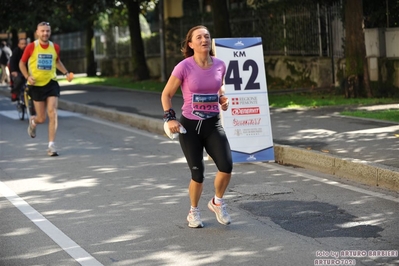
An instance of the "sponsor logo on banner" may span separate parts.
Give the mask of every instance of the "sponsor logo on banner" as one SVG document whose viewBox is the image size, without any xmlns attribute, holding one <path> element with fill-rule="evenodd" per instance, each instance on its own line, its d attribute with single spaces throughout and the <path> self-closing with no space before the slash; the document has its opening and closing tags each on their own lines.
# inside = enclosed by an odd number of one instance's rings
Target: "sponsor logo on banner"
<svg viewBox="0 0 399 266">
<path fill-rule="evenodd" d="M 253 155 L 249 155 L 246 160 L 249 161 L 256 161 L 257 160 L 255 156 Z"/>
<path fill-rule="evenodd" d="M 246 136 L 251 135 L 249 136 L 261 135 L 263 132 L 262 128 L 251 128 L 247 129 L 243 129 L 243 134 L 248 135 Z"/>
<path fill-rule="evenodd" d="M 254 118 L 252 119 L 233 119 L 233 126 L 244 126 L 259 125 L 261 121 L 261 118 Z"/>
<path fill-rule="evenodd" d="M 245 136 L 256 136 L 263 135 L 263 129 L 261 128 L 245 128 L 241 129 L 237 128 L 234 131 L 234 136 L 238 136 L 237 137 L 244 135 Z"/>
<path fill-rule="evenodd" d="M 258 104 L 258 100 L 257 97 L 253 96 L 248 96 L 250 97 L 232 97 L 231 100 L 232 105 L 256 105 Z"/>
<path fill-rule="evenodd" d="M 233 116 L 236 115 L 251 115 L 260 114 L 260 108 L 258 107 L 250 107 L 248 108 L 232 108 L 231 112 Z"/>
<path fill-rule="evenodd" d="M 239 137 L 239 136 L 243 134 L 241 129 L 235 129 L 234 131 L 234 135 Z"/>
<path fill-rule="evenodd" d="M 236 46 L 244 46 L 243 42 L 242 41 L 238 41 L 233 45 Z"/>
</svg>

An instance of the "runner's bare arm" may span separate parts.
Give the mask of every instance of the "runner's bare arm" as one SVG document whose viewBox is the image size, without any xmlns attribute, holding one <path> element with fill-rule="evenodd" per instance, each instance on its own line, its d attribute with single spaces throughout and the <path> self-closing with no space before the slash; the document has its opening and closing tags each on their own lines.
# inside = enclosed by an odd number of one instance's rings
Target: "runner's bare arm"
<svg viewBox="0 0 399 266">
<path fill-rule="evenodd" d="M 64 74 L 69 82 L 73 79 L 73 73 L 69 73 L 68 71 L 61 61 L 62 60 L 57 60 L 56 62 L 56 66 L 58 70 Z"/>
<path fill-rule="evenodd" d="M 169 110 L 171 107 L 172 109 L 172 104 L 171 100 L 174 95 L 181 84 L 181 79 L 180 81 L 177 77 L 171 76 L 170 77 L 167 83 L 164 88 L 162 93 L 161 100 L 164 111 Z"/>
</svg>

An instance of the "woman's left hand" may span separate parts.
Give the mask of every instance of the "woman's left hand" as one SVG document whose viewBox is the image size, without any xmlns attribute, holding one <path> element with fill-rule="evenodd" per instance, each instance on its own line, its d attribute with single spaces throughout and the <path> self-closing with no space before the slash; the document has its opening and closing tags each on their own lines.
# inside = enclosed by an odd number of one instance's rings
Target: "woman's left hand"
<svg viewBox="0 0 399 266">
<path fill-rule="evenodd" d="M 220 97 L 219 102 L 221 106 L 221 108 L 224 112 L 225 111 L 227 110 L 229 105 L 229 101 L 227 97 L 223 95 L 223 96 Z"/>
</svg>

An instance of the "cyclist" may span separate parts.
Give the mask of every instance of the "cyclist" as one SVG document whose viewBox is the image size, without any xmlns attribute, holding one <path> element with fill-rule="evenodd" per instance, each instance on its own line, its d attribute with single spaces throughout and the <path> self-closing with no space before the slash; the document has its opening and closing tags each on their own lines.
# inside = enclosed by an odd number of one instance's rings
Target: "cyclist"
<svg viewBox="0 0 399 266">
<path fill-rule="evenodd" d="M 56 79 L 56 71 L 57 69 L 65 75 L 68 81 L 72 81 L 73 75 L 69 73 L 59 58 L 60 49 L 59 45 L 54 43 L 49 40 L 51 33 L 50 23 L 46 22 L 42 22 L 37 25 L 36 33 L 39 38 L 26 47 L 19 64 L 21 72 L 28 82 L 29 92 L 34 104 L 36 116 L 32 116 L 29 120 L 28 133 L 30 137 L 36 138 L 36 126 L 45 122 L 46 118 L 46 108 L 49 119 L 48 132 L 49 145 L 48 143 L 48 156 L 59 156 L 55 144 L 55 139 L 58 122 L 57 112 L 58 102 L 58 98 L 60 95 L 60 87 Z"/>
<path fill-rule="evenodd" d="M 18 42 L 18 46 L 13 50 L 12 55 L 10 58 L 9 66 L 12 83 L 12 89 L 11 93 L 15 95 L 16 93 L 16 97 L 12 97 L 13 101 L 20 97 L 20 92 L 21 94 L 23 89 L 26 82 L 26 81 L 20 70 L 19 66 L 19 62 L 21 58 L 27 44 L 27 40 L 24 38 L 20 38 Z"/>
</svg>

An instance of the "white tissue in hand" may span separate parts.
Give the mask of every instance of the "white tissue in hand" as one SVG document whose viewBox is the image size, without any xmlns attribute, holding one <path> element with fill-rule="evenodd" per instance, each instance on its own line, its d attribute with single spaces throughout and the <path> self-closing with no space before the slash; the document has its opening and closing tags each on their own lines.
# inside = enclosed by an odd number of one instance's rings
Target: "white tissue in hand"
<svg viewBox="0 0 399 266">
<path fill-rule="evenodd" d="M 187 132 L 185 128 L 181 125 L 180 125 L 179 129 L 181 134 L 185 134 Z"/>
<path fill-rule="evenodd" d="M 164 125 L 164 131 L 167 136 L 171 139 L 173 140 L 174 139 L 178 138 L 179 133 L 172 133 L 170 130 L 167 122 L 165 122 Z M 186 129 L 184 127 L 180 125 L 180 132 L 181 134 L 185 134 L 186 133 Z"/>
</svg>

